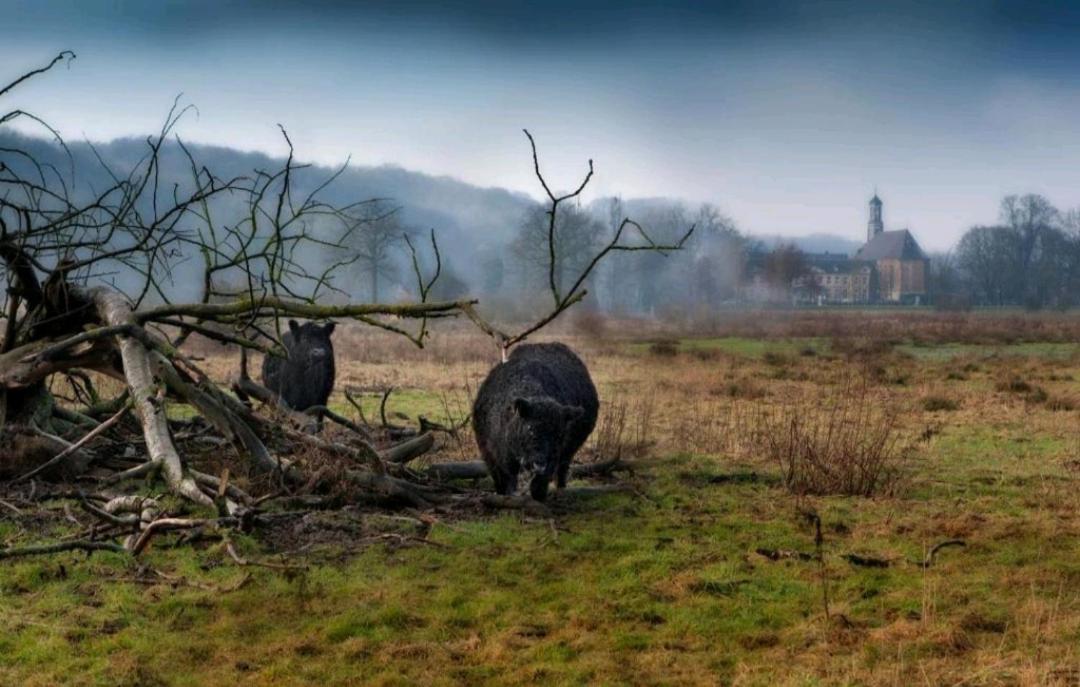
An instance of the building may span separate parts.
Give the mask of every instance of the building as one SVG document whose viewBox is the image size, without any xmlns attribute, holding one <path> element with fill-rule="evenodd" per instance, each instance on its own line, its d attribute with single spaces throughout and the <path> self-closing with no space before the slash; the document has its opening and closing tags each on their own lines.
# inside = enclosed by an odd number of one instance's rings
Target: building
<svg viewBox="0 0 1080 687">
<path fill-rule="evenodd" d="M 777 273 L 788 275 L 792 270 L 774 269 L 771 280 L 768 273 L 769 253 L 763 245 L 754 246 L 747 254 L 741 296 L 744 301 L 769 304 L 836 305 L 851 305 L 875 303 L 919 305 L 928 301 L 928 281 L 929 261 L 908 229 L 885 231 L 883 217 L 883 203 L 876 193 L 870 201 L 866 243 L 852 256 L 842 253 L 803 253 L 798 268 L 798 276 L 777 278 Z"/>
<path fill-rule="evenodd" d="M 927 302 L 929 261 L 908 229 L 885 231 L 882 216 L 883 203 L 875 193 L 870 202 L 870 216 L 867 233 L 867 242 L 856 253 L 853 260 L 873 267 L 873 282 L 869 301 L 885 303 L 919 304 Z"/>
<path fill-rule="evenodd" d="M 798 303 L 822 305 L 829 304 L 857 304 L 869 302 L 871 298 L 874 268 L 869 264 L 853 260 L 847 257 L 836 254 L 806 254 L 807 273 L 795 279 L 792 285 L 794 302 Z"/>
</svg>

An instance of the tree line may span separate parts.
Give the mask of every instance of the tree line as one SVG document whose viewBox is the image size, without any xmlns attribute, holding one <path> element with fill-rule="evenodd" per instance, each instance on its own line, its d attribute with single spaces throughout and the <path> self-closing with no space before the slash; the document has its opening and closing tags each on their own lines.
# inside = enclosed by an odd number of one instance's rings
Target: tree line
<svg viewBox="0 0 1080 687">
<path fill-rule="evenodd" d="M 952 251 L 931 257 L 930 284 L 933 298 L 938 307 L 1003 306 L 1021 306 L 1032 309 L 1073 307 L 1080 304 L 1080 210 L 1061 211 L 1040 194 L 1008 195 L 1002 200 L 998 224 L 973 226 L 966 232 Z"/>
</svg>

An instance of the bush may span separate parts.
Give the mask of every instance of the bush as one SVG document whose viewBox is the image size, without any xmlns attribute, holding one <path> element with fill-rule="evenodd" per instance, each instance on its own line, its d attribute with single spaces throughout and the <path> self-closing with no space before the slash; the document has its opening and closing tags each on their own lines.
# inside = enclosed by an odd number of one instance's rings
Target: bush
<svg viewBox="0 0 1080 687">
<path fill-rule="evenodd" d="M 679 352 L 678 342 L 667 340 L 653 342 L 648 349 L 651 355 L 662 357 L 675 357 Z"/>
<path fill-rule="evenodd" d="M 958 401 L 949 398 L 937 396 L 930 396 L 923 399 L 922 403 L 923 409 L 929 412 L 948 411 L 953 411 L 958 410 L 960 405 Z"/>
<path fill-rule="evenodd" d="M 830 397 L 822 399 L 794 398 L 774 409 L 760 411 L 752 428 L 752 442 L 758 452 L 777 464 L 787 488 L 798 494 L 867 496 L 895 493 L 907 472 L 908 451 L 899 447 L 896 406 L 875 397 L 866 379 L 848 379 Z"/>
<path fill-rule="evenodd" d="M 763 356 L 763 362 L 768 365 L 780 367 L 789 365 L 791 362 L 790 358 L 784 354 L 773 351 L 766 351 Z"/>
<path fill-rule="evenodd" d="M 618 397 L 601 405 L 598 421 L 592 437 L 593 452 L 599 460 L 615 460 L 636 457 L 644 454 L 654 443 L 651 435 L 655 408 L 655 397 L 647 394 L 632 403 L 623 398 Z"/>
<path fill-rule="evenodd" d="M 1068 396 L 1052 396 L 1046 403 L 1047 410 L 1056 411 L 1070 411 L 1075 410 L 1078 406 L 1076 399 Z"/>
<path fill-rule="evenodd" d="M 1007 392 L 1021 394 L 1029 393 L 1033 391 L 1032 385 L 1018 376 L 1015 375 L 999 381 L 996 385 L 996 389 L 1001 392 Z"/>
</svg>

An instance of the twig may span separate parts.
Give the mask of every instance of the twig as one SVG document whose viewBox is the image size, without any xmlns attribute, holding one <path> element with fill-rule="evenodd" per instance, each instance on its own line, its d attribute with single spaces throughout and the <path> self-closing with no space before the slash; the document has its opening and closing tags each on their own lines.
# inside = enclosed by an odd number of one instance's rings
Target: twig
<svg viewBox="0 0 1080 687">
<path fill-rule="evenodd" d="M 77 540 L 53 544 L 29 546 L 25 547 L 4 549 L 0 550 L 0 559 L 5 559 L 36 555 L 44 555 L 75 550 L 90 552 L 97 551 L 109 551 L 119 553 L 127 553 L 126 549 L 121 545 L 109 542 L 82 540 Z"/>
<path fill-rule="evenodd" d="M 936 554 L 941 550 L 947 547 L 962 547 L 966 546 L 966 542 L 961 539 L 950 539 L 942 542 L 934 546 L 927 554 L 922 564 L 922 567 L 927 568 L 931 567 L 934 562 Z"/>
<path fill-rule="evenodd" d="M 14 484 L 25 481 L 58 464 L 66 458 L 80 449 L 121 420 L 131 408 L 131 403 L 126 403 L 118 412 L 89 432 L 76 442 L 72 444 L 48 461 L 13 480 Z"/>
</svg>

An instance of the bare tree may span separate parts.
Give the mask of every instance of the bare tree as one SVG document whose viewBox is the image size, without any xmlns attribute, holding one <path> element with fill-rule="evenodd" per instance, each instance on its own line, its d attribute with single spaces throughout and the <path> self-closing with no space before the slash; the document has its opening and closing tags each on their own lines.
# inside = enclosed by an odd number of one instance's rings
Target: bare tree
<svg viewBox="0 0 1080 687">
<path fill-rule="evenodd" d="M 605 257 L 614 252 L 651 252 L 662 254 L 681 249 L 694 232 L 693 225 L 676 241 L 667 244 L 654 241 L 644 227 L 628 217 L 624 217 L 608 242 L 602 245 L 586 260 L 578 273 L 562 280 L 560 269 L 557 225 L 560 205 L 579 198 L 594 174 L 593 161 L 589 159 L 587 172 L 575 191 L 559 195 L 554 193 L 542 173 L 534 137 L 525 129 L 525 134 L 530 144 L 535 174 L 548 199 L 546 232 L 548 253 L 547 274 L 548 291 L 553 303 L 551 310 L 515 333 L 506 332 L 484 319 L 473 305 L 465 305 L 464 310 L 474 323 L 495 340 L 505 361 L 512 346 L 523 341 L 558 317 L 563 312 L 587 296 L 586 281 Z M 636 243 L 622 243 L 626 234 L 632 234 L 637 237 Z"/>
<path fill-rule="evenodd" d="M 372 303 L 321 305 L 318 298 L 335 288 L 332 274 L 349 260 L 339 261 L 318 272 L 309 271 L 299 257 L 313 247 L 344 248 L 367 203 L 331 207 L 317 198 L 336 174 L 302 197 L 294 195 L 294 179 L 305 170 L 290 154 L 279 170 L 255 170 L 249 177 L 220 179 L 189 155 L 191 182 L 185 187 L 162 188 L 159 182 L 162 152 L 185 109 L 174 107 L 158 134 L 147 139 L 145 156 L 135 168 L 122 173 L 102 161 L 96 177 L 109 183 L 80 195 L 75 171 L 40 164 L 23 149 L 4 149 L 0 174 L 0 258 L 8 287 L 0 368 L 0 407 L 6 459 L 32 468 L 23 478 L 57 467 L 82 468 L 93 457 L 88 447 L 102 431 L 100 417 L 130 410 L 140 426 L 146 461 L 135 468 L 159 475 L 171 490 L 193 502 L 211 506 L 213 498 L 183 456 L 182 433 L 173 432 L 167 410 L 172 401 L 188 402 L 259 471 L 290 482 L 301 479 L 297 467 L 281 456 L 316 441 L 262 418 L 217 388 L 181 348 L 192 332 L 266 353 L 279 350 L 281 317 L 350 318 L 400 334 L 422 346 L 428 318 L 462 311 L 471 302 L 427 302 L 430 285 L 420 280 L 421 301 L 394 305 Z M 173 302 L 167 284 L 176 265 L 196 255 L 201 262 L 202 296 L 194 302 Z M 356 456 L 367 466 L 362 482 L 385 477 L 376 449 L 362 441 L 349 446 L 323 445 L 324 450 Z M 59 374 L 87 401 L 79 412 L 62 407 L 53 396 L 51 382 Z M 240 221 L 218 221 L 210 202 L 221 195 L 241 198 L 247 209 Z M 87 371 L 124 381 L 122 397 L 101 400 Z M 31 76 L 46 72 L 66 56 L 0 89 L 4 95 Z M 336 227 L 336 233 L 315 235 L 309 230 L 316 221 Z M 108 284 L 119 276 L 137 287 L 124 293 Z M 415 318 L 422 322 L 418 333 L 404 329 L 399 318 Z M 29 115 L 13 109 L 1 121 Z M 179 138 L 174 144 L 188 154 Z"/>
<path fill-rule="evenodd" d="M 524 217 L 517 236 L 511 246 L 511 251 L 520 269 L 520 273 L 526 289 L 544 288 L 549 276 L 549 264 L 554 260 L 554 281 L 556 288 L 561 288 L 567 281 L 581 272 L 602 244 L 603 227 L 590 214 L 575 206 L 569 205 L 560 209 L 554 232 L 555 252 L 551 253 L 548 246 L 548 210 L 540 206 L 530 209 Z"/>
<path fill-rule="evenodd" d="M 0 362 L 0 469 L 15 485 L 44 477 L 71 478 L 92 463 L 103 469 L 99 491 L 74 495 L 99 520 L 107 536 L 42 546 L 0 550 L 0 557 L 107 548 L 139 555 L 153 538 L 172 530 L 211 529 L 227 537 L 228 529 L 248 529 L 273 518 L 264 505 L 277 497 L 335 492 L 348 501 L 423 508 L 470 501 L 475 495 L 440 483 L 435 473 L 421 474 L 401 466 L 434 445 L 431 432 L 378 442 L 370 428 L 324 408 L 311 409 L 348 430 L 332 437 L 315 435 L 305 417 L 285 408 L 242 372 L 233 396 L 216 384 L 184 347 L 194 334 L 265 354 L 282 354 L 282 318 L 349 319 L 391 332 L 423 347 L 430 320 L 464 314 L 496 341 L 503 354 L 586 297 L 585 282 L 601 260 L 614 251 L 670 251 L 681 247 L 694 228 L 673 245 L 654 242 L 640 225 L 625 217 L 612 237 L 574 272 L 557 279 L 559 206 L 583 192 L 593 168 L 575 192 L 556 197 L 541 174 L 535 144 L 532 149 L 535 171 L 551 202 L 547 236 L 550 310 L 512 335 L 481 318 L 472 299 L 431 300 L 443 266 L 433 231 L 430 237 L 433 268 L 426 271 L 414 240 L 404 237 L 416 283 L 416 300 L 394 304 L 353 302 L 335 278 L 362 257 L 348 252 L 357 231 L 370 225 L 374 205 L 369 200 L 335 206 L 319 199 L 341 170 L 299 194 L 297 178 L 312 171 L 295 162 L 287 133 L 281 133 L 290 153 L 280 167 L 224 180 L 199 163 L 172 131 L 185 108 L 174 107 L 159 132 L 145 141 L 145 155 L 131 170 L 116 170 L 100 159 L 93 184 L 84 183 L 74 165 L 65 171 L 21 149 L 0 149 L 0 263 L 7 286 Z M 159 502 L 140 493 L 132 478 L 159 478 L 170 492 L 206 511 L 205 516 L 177 517 L 164 512 Z M 257 497 L 231 483 L 228 471 L 215 476 L 198 469 L 206 453 L 218 460 L 230 447 L 237 464 L 268 492 Z M 159 181 L 165 147 L 175 145 L 190 166 L 190 182 L 166 187 Z M 199 296 L 177 300 L 170 285 L 178 267 L 194 262 L 198 267 Z M 0 96 L 70 57 L 66 53 L 0 89 Z M 243 217 L 219 216 L 217 201 L 227 198 L 244 208 Z M 178 402 L 193 407 L 197 418 L 184 420 L 168 412 Z M 304 257 L 321 250 L 339 257 L 316 268 Z M 98 383 L 103 377 L 117 380 L 124 390 L 110 397 Z M 334 470 L 312 470 L 311 456 L 336 462 Z M 34 116 L 15 109 L 0 118 L 4 122 Z M 66 386 L 73 396 L 65 401 L 56 395 Z M 631 232 L 638 241 L 622 243 Z"/>
<path fill-rule="evenodd" d="M 400 250 L 404 247 L 403 240 L 407 230 L 400 221 L 400 209 L 385 201 L 379 200 L 369 205 L 365 215 L 359 219 L 345 249 L 346 254 L 351 254 L 355 256 L 351 271 L 357 277 L 368 281 L 367 297 L 374 302 L 380 301 L 382 284 L 398 278 L 397 260 Z"/>
<path fill-rule="evenodd" d="M 1008 227 L 994 226 L 979 226 L 971 229 L 962 237 L 956 249 L 956 264 L 968 280 L 981 301 L 994 305 L 1003 305 L 1015 302 L 1019 299 L 1022 291 L 1022 274 L 1020 237 Z"/>
<path fill-rule="evenodd" d="M 1036 304 L 1041 302 L 1039 282 L 1035 274 L 1035 263 L 1039 258 L 1049 234 L 1054 232 L 1058 219 L 1058 211 L 1045 197 L 1035 194 L 1027 194 L 1022 196 L 1011 195 L 1004 198 L 1001 207 L 1001 220 L 1016 236 L 1018 253 L 1021 299 L 1028 304 Z"/>
</svg>

